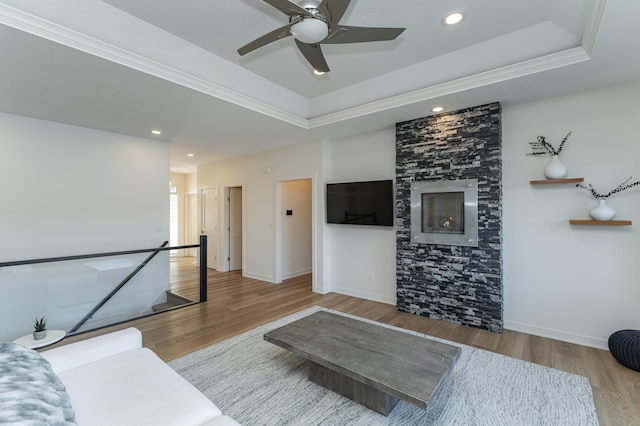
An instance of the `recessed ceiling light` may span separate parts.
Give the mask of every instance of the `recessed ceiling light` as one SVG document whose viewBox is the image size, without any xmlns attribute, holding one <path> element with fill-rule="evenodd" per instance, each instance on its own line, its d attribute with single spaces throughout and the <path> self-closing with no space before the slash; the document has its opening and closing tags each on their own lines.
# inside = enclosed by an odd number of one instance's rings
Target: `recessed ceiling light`
<svg viewBox="0 0 640 426">
<path fill-rule="evenodd" d="M 163 133 L 159 130 L 152 130 L 151 133 L 155 135 L 160 135 Z"/>
<path fill-rule="evenodd" d="M 314 68 L 313 73 L 316 75 L 320 76 L 325 74 L 325 72 L 323 71 L 315 70 Z"/>
<path fill-rule="evenodd" d="M 185 154 L 189 157 L 193 157 L 196 155 L 192 153 L 187 153 L 189 154 Z"/>
<path fill-rule="evenodd" d="M 454 12 L 454 13 L 449 14 L 443 21 L 444 24 L 449 25 L 453 25 L 457 24 L 463 20 L 464 16 L 462 13 L 458 12 Z"/>
<path fill-rule="evenodd" d="M 439 106 L 432 108 L 431 111 L 436 113 L 441 112 L 444 110 L 444 107 L 440 106 Z"/>
</svg>

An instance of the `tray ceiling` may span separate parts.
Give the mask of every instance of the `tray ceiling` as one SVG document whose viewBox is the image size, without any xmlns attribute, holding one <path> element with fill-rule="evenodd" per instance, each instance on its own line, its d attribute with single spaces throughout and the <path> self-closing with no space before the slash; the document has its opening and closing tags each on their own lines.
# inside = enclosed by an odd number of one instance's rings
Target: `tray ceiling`
<svg viewBox="0 0 640 426">
<path fill-rule="evenodd" d="M 253 39 L 286 23 L 287 17 L 261 0 L 214 2 L 198 0 L 73 0 L 44 2 L 36 0 L 6 0 L 0 2 L 0 47 L 9 59 L 0 71 L 1 90 L 0 111 L 145 137 L 151 125 L 165 129 L 161 139 L 172 143 L 173 165 L 186 164 L 183 153 L 200 149 L 201 155 L 190 164 L 314 140 L 338 138 L 388 127 L 397 122 L 428 115 L 430 107 L 438 102 L 450 109 L 494 101 L 515 102 L 632 79 L 639 66 L 637 56 L 630 53 L 637 30 L 631 16 L 638 16 L 640 5 L 600 0 L 508 0 L 443 2 L 438 0 L 406 0 L 400 3 L 381 0 L 353 0 L 341 22 L 345 25 L 407 27 L 396 41 L 322 46 L 332 72 L 316 77 L 289 37 L 240 57 L 235 50 Z M 462 10 L 466 19 L 454 28 L 441 24 L 447 12 Z M 607 76 L 605 59 L 618 64 L 616 76 Z M 249 119 L 256 126 L 241 126 Z M 25 94 L 29 87 L 40 89 Z"/>
</svg>

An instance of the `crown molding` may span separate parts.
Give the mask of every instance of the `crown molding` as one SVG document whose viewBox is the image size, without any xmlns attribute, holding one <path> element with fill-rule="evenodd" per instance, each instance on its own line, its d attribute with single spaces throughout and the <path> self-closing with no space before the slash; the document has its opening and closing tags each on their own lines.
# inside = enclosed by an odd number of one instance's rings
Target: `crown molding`
<svg viewBox="0 0 640 426">
<path fill-rule="evenodd" d="M 582 39 L 582 48 L 586 51 L 589 56 L 591 56 L 597 38 L 604 12 L 607 0 L 592 0 L 590 1 Z"/>
<path fill-rule="evenodd" d="M 383 111 L 429 100 L 517 78 L 574 64 L 590 59 L 590 57 L 581 46 L 518 63 L 420 89 L 347 109 L 313 118 L 309 120 L 309 128 L 315 128 Z"/>
</svg>

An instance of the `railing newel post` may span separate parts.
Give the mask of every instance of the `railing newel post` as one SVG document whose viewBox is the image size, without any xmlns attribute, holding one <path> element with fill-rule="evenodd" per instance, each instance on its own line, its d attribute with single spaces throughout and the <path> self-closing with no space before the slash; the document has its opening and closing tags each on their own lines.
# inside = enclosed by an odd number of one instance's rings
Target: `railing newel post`
<svg viewBox="0 0 640 426">
<path fill-rule="evenodd" d="M 200 235 L 199 263 L 200 268 L 199 273 L 200 277 L 200 302 L 207 302 L 207 235 L 202 234 L 204 235 Z"/>
</svg>

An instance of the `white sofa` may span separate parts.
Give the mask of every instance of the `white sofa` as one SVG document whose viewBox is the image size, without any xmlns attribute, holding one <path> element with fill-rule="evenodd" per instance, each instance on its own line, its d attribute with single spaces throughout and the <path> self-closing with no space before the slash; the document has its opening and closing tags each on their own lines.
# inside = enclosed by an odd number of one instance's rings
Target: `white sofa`
<svg viewBox="0 0 640 426">
<path fill-rule="evenodd" d="M 66 388 L 76 415 L 77 425 L 195 425 L 240 426 L 237 422 L 222 413 L 214 404 L 150 350 L 142 347 L 141 332 L 133 327 L 123 330 L 41 352 L 42 356 L 48 360 Z"/>
</svg>

